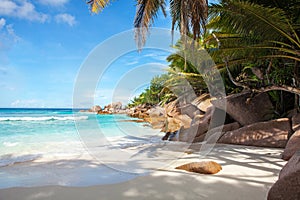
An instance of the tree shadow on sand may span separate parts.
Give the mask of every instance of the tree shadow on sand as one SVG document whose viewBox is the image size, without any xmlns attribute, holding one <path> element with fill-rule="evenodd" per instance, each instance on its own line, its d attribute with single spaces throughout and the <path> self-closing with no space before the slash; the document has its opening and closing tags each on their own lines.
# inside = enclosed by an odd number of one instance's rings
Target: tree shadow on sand
<svg viewBox="0 0 300 200">
<path fill-rule="evenodd" d="M 229 145 L 217 145 L 204 159 L 214 160 L 218 162 L 222 165 L 223 169 L 220 173 L 213 175 L 203 175 L 177 170 L 170 166 L 165 168 L 153 168 L 149 167 L 149 173 L 137 174 L 129 173 L 116 170 L 132 166 L 135 168 L 145 168 L 144 161 L 137 159 L 131 159 L 126 162 L 115 162 L 104 165 L 96 161 L 76 159 L 70 160 L 59 160 L 51 162 L 41 163 L 26 163 L 8 167 L 2 169 L 0 175 L 3 179 L 3 170 L 7 173 L 17 172 L 21 174 L 25 172 L 52 169 L 44 174 L 42 177 L 30 177 L 33 178 L 44 178 L 56 176 L 58 178 L 71 177 L 68 181 L 73 181 L 83 185 L 89 180 L 91 185 L 97 185 L 101 184 L 101 180 L 93 182 L 93 180 L 102 179 L 104 185 L 87 187 L 70 187 L 58 186 L 31 188 L 13 188 L 0 191 L 0 199 L 10 200 L 11 199 L 18 200 L 53 199 L 57 200 L 64 199 L 99 199 L 103 200 L 114 199 L 215 199 L 225 200 L 240 199 L 258 200 L 265 199 L 268 190 L 273 183 L 277 176 L 281 167 L 285 163 L 279 159 L 280 149 L 260 148 L 258 154 L 251 150 L 258 148 Z M 166 161 L 164 158 L 160 158 L 163 145 L 148 151 L 141 152 L 147 157 L 145 159 L 162 162 L 168 162 L 175 158 L 170 158 Z M 179 163 L 200 160 L 196 150 L 200 148 L 198 143 L 190 146 L 194 153 L 176 160 Z M 120 183 L 112 184 L 114 180 Z M 69 185 L 66 182 L 60 185 Z"/>
</svg>

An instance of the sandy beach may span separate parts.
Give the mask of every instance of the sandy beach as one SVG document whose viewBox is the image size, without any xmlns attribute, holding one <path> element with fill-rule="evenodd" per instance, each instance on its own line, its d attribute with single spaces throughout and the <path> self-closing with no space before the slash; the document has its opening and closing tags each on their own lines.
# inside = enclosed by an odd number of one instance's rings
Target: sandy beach
<svg viewBox="0 0 300 200">
<path fill-rule="evenodd" d="M 91 177 L 100 175 L 96 173 L 106 173 L 108 177 L 99 184 L 88 186 L 77 187 L 63 186 L 57 186 L 11 187 L 0 190 L 0 200 L 38 200 L 36 199 L 48 200 L 52 199 L 59 200 L 66 200 L 83 199 L 87 200 L 98 199 L 174 199 L 178 200 L 185 199 L 193 199 L 234 200 L 247 199 L 256 200 L 266 199 L 267 192 L 273 183 L 277 180 L 279 171 L 285 163 L 280 159 L 281 149 L 264 148 L 228 145 L 216 145 L 212 151 L 206 156 L 199 159 L 199 144 L 192 145 L 188 153 L 184 153 L 184 143 L 173 143 L 166 148 L 161 148 L 161 146 L 153 145 L 148 149 L 148 153 L 143 155 L 151 158 L 155 164 L 152 167 L 150 161 L 146 159 L 144 163 L 140 156 L 139 168 L 148 169 L 148 173 L 139 174 L 137 175 L 121 172 L 117 175 L 110 176 L 109 173 L 112 169 L 104 166 L 86 155 L 79 159 L 72 159 L 58 160 L 52 163 L 41 160 L 18 164 L 9 167 L 12 173 L 20 172 L 25 173 L 37 170 L 45 170 L 50 180 L 52 174 L 64 174 L 74 178 L 76 175 L 79 183 L 81 179 L 86 181 Z M 217 174 L 213 175 L 205 175 L 176 170 L 174 168 L 179 165 L 200 160 L 211 160 L 220 163 L 223 169 Z M 129 166 L 136 165 L 136 162 L 128 161 L 121 164 Z M 1 174 L 1 181 L 5 181 L 2 172 L 9 168 L 2 168 L 0 173 Z M 169 162 L 161 168 L 156 168 L 159 162 L 164 163 Z M 168 157 L 170 161 L 174 155 L 174 160 L 171 162 L 164 160 Z M 178 157 L 178 153 L 182 153 L 182 156 Z M 108 166 L 113 167 L 113 163 Z"/>
<path fill-rule="evenodd" d="M 300 0 L 267 1 L 241 0 L 176 0 L 142 1 L 84 0 L 80 1 L 62 0 L 0 0 L 0 200 L 186 200 L 300 200 Z"/>
</svg>

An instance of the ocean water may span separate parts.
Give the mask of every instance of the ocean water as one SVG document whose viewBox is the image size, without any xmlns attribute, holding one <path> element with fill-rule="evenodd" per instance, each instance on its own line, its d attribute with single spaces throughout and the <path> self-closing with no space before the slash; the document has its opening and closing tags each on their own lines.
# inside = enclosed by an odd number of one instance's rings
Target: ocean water
<svg viewBox="0 0 300 200">
<path fill-rule="evenodd" d="M 154 130 L 144 123 L 136 123 L 129 120 L 133 120 L 125 115 L 97 115 L 90 113 L 82 113 L 77 110 L 67 109 L 5 109 L 1 108 L 0 114 L 0 187 L 27 186 L 37 185 L 58 184 L 53 180 L 46 183 L 41 182 L 42 176 L 39 174 L 33 174 L 26 167 L 25 171 L 28 175 L 25 178 L 23 167 L 36 161 L 51 162 L 71 158 L 76 160 L 76 156 L 91 154 L 92 157 L 106 151 L 113 150 L 116 152 L 123 152 L 125 149 L 151 143 L 160 141 L 161 134 L 158 130 Z M 66 183 L 61 185 L 73 185 L 86 183 L 82 180 L 76 183 L 73 179 L 72 183 Z M 23 169 L 19 174 L 18 169 Z M 54 172 L 59 174 L 59 169 Z M 57 164 L 52 166 L 54 168 L 58 166 Z M 31 180 L 25 184 L 25 180 Z M 76 164 L 75 168 L 81 166 Z M 50 164 L 47 170 L 50 171 Z M 115 160 L 112 156 L 111 160 Z M 122 155 L 120 156 L 125 159 Z"/>
<path fill-rule="evenodd" d="M 101 145 L 100 138 L 110 145 L 121 145 L 117 143 L 112 144 L 113 141 L 121 141 L 125 147 L 133 142 L 137 145 L 141 142 L 145 142 L 145 136 L 151 142 L 148 136 L 158 137 L 158 131 L 150 128 L 144 123 L 136 123 L 132 121 L 134 119 L 123 115 L 97 115 L 90 113 L 85 113 L 70 109 L 1 109 L 0 110 L 0 167 L 13 164 L 16 162 L 23 162 L 34 159 L 35 156 L 38 157 L 54 154 L 76 154 L 81 152 L 83 148 L 89 147 L 88 141 L 95 141 L 95 138 L 100 140 L 96 144 Z M 21 158 L 22 155 L 31 155 L 32 157 L 29 156 Z M 24 160 L 17 160 L 19 158 Z"/>
</svg>

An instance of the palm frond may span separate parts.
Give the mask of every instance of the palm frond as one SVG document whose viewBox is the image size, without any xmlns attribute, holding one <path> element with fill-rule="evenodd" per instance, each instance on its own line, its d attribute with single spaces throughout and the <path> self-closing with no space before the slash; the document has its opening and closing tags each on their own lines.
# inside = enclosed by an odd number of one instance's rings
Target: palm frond
<svg viewBox="0 0 300 200">
<path fill-rule="evenodd" d="M 140 49 L 145 43 L 149 27 L 151 26 L 155 18 L 157 17 L 159 10 L 161 10 L 166 17 L 166 13 L 165 9 L 166 5 L 165 0 L 137 0 L 137 9 L 135 18 L 134 22 L 134 26 L 136 30 L 135 37 L 137 44 L 138 48 Z"/>
<path fill-rule="evenodd" d="M 247 35 L 251 34 L 256 36 L 262 40 L 271 40 L 269 39 L 277 40 L 283 37 L 289 39 L 293 43 L 297 44 L 298 47 L 297 41 L 289 34 L 293 32 L 293 28 L 288 24 L 289 20 L 287 16 L 283 10 L 278 8 L 267 7 L 257 4 L 251 3 L 247 1 L 233 0 L 223 0 L 224 3 L 221 5 L 214 4 L 211 8 L 210 16 L 214 18 L 219 17 L 219 20 L 215 22 L 215 26 L 220 27 L 226 27 L 226 32 L 233 31 L 242 35 Z"/>
<path fill-rule="evenodd" d="M 110 0 L 90 0 L 85 3 L 89 4 L 91 12 L 94 13 L 98 13 L 102 11 L 110 2 Z"/>
<path fill-rule="evenodd" d="M 208 14 L 208 1 L 206 0 L 195 0 L 193 1 L 189 1 L 191 5 L 190 6 L 189 5 L 191 14 L 190 13 L 191 23 L 191 27 L 192 25 L 194 39 L 199 39 L 201 34 L 205 32 Z"/>
<path fill-rule="evenodd" d="M 172 20 L 172 31 L 176 30 L 175 29 L 175 28 L 179 28 L 180 29 L 181 14 L 180 10 L 181 12 L 181 6 L 182 0 L 170 0 L 170 8 Z"/>
<path fill-rule="evenodd" d="M 205 26 L 207 22 L 208 14 L 208 1 L 206 0 L 170 0 L 170 5 L 172 21 L 172 28 L 173 32 L 177 27 L 179 29 L 181 34 L 183 35 L 187 35 L 190 33 L 190 29 L 193 35 L 194 39 L 199 39 L 201 34 L 204 34 L 206 28 Z"/>
<path fill-rule="evenodd" d="M 299 61 L 300 57 L 300 46 L 298 33 L 299 33 L 295 26 L 289 18 L 287 12 L 277 7 L 267 7 L 261 4 L 251 3 L 256 1 L 227 0 L 223 0 L 221 4 L 216 4 L 212 6 L 210 16 L 213 20 L 209 25 L 210 28 L 217 27 L 215 35 L 216 35 L 221 44 L 221 45 L 217 52 L 212 52 L 212 56 L 220 63 L 225 58 L 231 63 L 237 63 L 242 60 L 253 61 L 267 59 L 271 60 L 275 58 Z M 211 37 L 209 42 L 214 41 Z"/>
</svg>

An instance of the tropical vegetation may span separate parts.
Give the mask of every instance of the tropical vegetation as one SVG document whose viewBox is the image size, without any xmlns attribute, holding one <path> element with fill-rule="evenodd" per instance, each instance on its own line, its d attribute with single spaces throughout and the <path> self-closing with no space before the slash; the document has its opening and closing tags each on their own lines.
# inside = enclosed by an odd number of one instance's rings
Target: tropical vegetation
<svg viewBox="0 0 300 200">
<path fill-rule="evenodd" d="M 181 40 L 174 46 L 179 53 L 170 55 L 167 59 L 170 64 L 170 70 L 168 74 L 155 78 L 148 89 L 139 97 L 134 100 L 133 104 L 167 102 L 169 98 L 174 98 L 170 89 L 166 90 L 163 88 L 170 88 L 170 85 L 174 85 L 176 80 L 184 79 L 189 81 L 197 95 L 208 91 L 203 76 L 195 66 L 187 61 L 190 54 L 191 49 L 198 51 L 205 49 L 214 60 L 223 78 L 227 93 L 236 93 L 246 90 L 254 92 L 268 92 L 274 103 L 277 115 L 282 115 L 292 108 L 299 108 L 300 82 L 300 2 L 295 0 L 278 1 L 274 0 L 222 0 L 218 3 L 208 5 L 207 0 L 172 0 L 168 1 L 162 0 L 137 0 L 137 10 L 134 23 L 136 30 L 136 41 L 140 49 L 145 42 L 147 33 L 159 11 L 166 15 L 166 3 L 170 4 L 170 14 L 172 18 L 172 30 L 178 28 L 182 36 Z M 92 12 L 99 12 L 109 4 L 111 0 L 89 0 L 89 4 Z M 186 35 L 191 36 L 196 43 L 187 43 Z M 164 79 L 159 86 L 155 85 L 159 78 Z"/>
<path fill-rule="evenodd" d="M 170 74 L 162 74 L 162 75 L 154 77 L 151 81 L 149 87 L 144 90 L 140 95 L 133 98 L 131 103 L 127 104 L 129 108 L 143 104 L 154 105 L 160 104 L 164 104 L 173 99 L 176 98 L 174 95 L 166 86 L 170 77 Z"/>
</svg>

